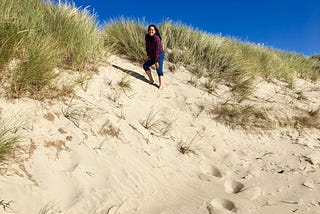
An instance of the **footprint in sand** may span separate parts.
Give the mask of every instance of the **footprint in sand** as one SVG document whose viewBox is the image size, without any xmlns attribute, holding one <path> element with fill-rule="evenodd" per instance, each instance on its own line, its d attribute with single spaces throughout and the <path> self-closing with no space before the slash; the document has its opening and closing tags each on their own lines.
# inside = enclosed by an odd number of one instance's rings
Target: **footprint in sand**
<svg viewBox="0 0 320 214">
<path fill-rule="evenodd" d="M 261 188 L 259 187 L 250 187 L 244 188 L 244 186 L 242 183 L 235 181 L 231 180 L 227 180 L 224 184 L 225 192 L 231 194 L 235 194 L 239 193 L 242 196 L 250 200 L 254 200 L 258 198 L 261 194 Z"/>
<path fill-rule="evenodd" d="M 220 170 L 216 167 L 214 165 L 210 165 L 202 169 L 203 172 L 199 174 L 199 179 L 202 180 L 207 181 L 211 181 L 215 179 L 216 178 L 222 178 L 222 174 Z"/>
<path fill-rule="evenodd" d="M 236 213 L 237 211 L 237 209 L 234 203 L 231 201 L 224 199 L 217 199 L 219 198 L 212 200 L 208 206 L 207 207 L 208 210 L 210 214 L 219 214 Z"/>
<path fill-rule="evenodd" d="M 231 180 L 227 180 L 224 184 L 225 191 L 226 193 L 235 194 L 239 193 L 243 189 L 244 185 L 242 183 L 235 181 Z"/>
</svg>

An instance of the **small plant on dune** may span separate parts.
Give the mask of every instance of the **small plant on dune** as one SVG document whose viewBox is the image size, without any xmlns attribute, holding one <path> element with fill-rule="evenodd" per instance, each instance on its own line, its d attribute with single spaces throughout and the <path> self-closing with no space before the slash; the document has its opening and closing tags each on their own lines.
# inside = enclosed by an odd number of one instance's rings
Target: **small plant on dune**
<svg viewBox="0 0 320 214">
<path fill-rule="evenodd" d="M 46 204 L 46 205 L 41 208 L 38 214 L 44 214 L 55 213 L 54 210 L 54 209 L 56 205 L 50 202 Z"/>
<path fill-rule="evenodd" d="M 210 94 L 214 92 L 216 88 L 216 82 L 215 80 L 211 78 L 207 78 L 205 82 L 204 81 L 204 86 Z"/>
<path fill-rule="evenodd" d="M 152 109 L 148 114 L 146 119 L 145 120 L 141 122 L 142 126 L 146 128 L 147 129 L 154 129 L 159 126 L 162 122 L 160 119 L 157 119 L 158 113 L 159 112 L 154 112 Z"/>
<path fill-rule="evenodd" d="M 0 161 L 3 161 L 7 155 L 11 152 L 11 150 L 16 143 L 18 142 L 18 138 L 16 137 L 11 137 L 7 138 L 6 135 L 8 131 L 9 130 L 1 130 L 0 133 Z"/>
<path fill-rule="evenodd" d="M 180 142 L 177 147 L 178 151 L 183 154 L 191 154 L 198 155 L 200 148 L 195 145 L 195 141 L 198 137 L 202 138 L 202 136 L 201 136 L 204 130 L 200 130 L 202 131 L 197 131 L 195 135 L 187 142 Z"/>
<path fill-rule="evenodd" d="M 123 75 L 121 79 L 117 84 L 124 92 L 132 90 L 131 81 L 129 78 L 128 80 L 129 76 L 128 74 L 124 75 Z"/>
<path fill-rule="evenodd" d="M 154 112 L 152 109 L 148 114 L 146 119 L 141 122 L 141 124 L 144 128 L 149 129 L 151 129 L 155 131 L 162 136 L 165 136 L 169 134 L 173 128 L 173 126 L 176 120 L 173 115 L 166 119 L 158 119 L 158 112 Z"/>
<path fill-rule="evenodd" d="M 86 112 L 86 110 L 76 105 L 72 105 L 70 106 L 69 106 L 65 109 L 62 110 L 63 115 L 72 122 L 78 127 L 79 127 L 79 123 L 80 119 L 86 117 L 90 117 Z"/>
<path fill-rule="evenodd" d="M 63 114 L 65 118 L 69 119 L 75 126 L 79 127 L 79 123 L 80 119 L 85 119 L 88 121 L 92 121 L 92 117 L 91 116 L 88 112 L 89 112 L 90 108 L 81 106 L 78 105 L 73 103 L 74 95 L 70 100 L 66 108 L 62 108 L 62 114 Z"/>
<path fill-rule="evenodd" d="M 13 148 L 21 139 L 21 137 L 17 135 L 17 125 L 13 124 L 12 122 L 8 123 L 1 120 L 0 123 L 0 163 L 5 160 L 7 156 L 11 153 Z"/>
</svg>

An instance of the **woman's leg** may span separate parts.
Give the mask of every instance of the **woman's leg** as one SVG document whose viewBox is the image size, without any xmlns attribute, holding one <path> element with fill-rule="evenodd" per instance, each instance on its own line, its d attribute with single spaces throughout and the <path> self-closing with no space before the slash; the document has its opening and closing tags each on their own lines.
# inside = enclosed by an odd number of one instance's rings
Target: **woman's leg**
<svg viewBox="0 0 320 214">
<path fill-rule="evenodd" d="M 163 66 L 165 55 L 164 53 L 161 53 L 159 63 L 159 69 L 158 67 L 157 72 L 159 79 L 159 88 L 160 90 L 163 86 Z"/>
<path fill-rule="evenodd" d="M 151 72 L 151 70 L 147 70 L 149 71 L 146 71 L 146 73 L 148 76 L 149 80 L 149 84 L 153 84 L 154 82 Z"/>
<path fill-rule="evenodd" d="M 152 85 L 154 81 L 152 76 L 150 66 L 151 66 L 155 63 L 151 60 L 146 61 L 143 65 L 143 67 L 147 75 L 148 75 L 150 85 L 151 83 Z"/>
<path fill-rule="evenodd" d="M 159 76 L 159 89 L 163 88 L 163 76 Z"/>
</svg>

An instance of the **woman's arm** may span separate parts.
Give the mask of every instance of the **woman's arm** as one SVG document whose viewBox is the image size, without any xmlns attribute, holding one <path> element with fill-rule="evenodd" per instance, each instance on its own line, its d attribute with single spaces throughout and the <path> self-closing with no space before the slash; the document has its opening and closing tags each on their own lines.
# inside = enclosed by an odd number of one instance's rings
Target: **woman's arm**
<svg viewBox="0 0 320 214">
<path fill-rule="evenodd" d="M 155 43 L 156 41 L 155 48 L 155 55 L 156 57 L 155 62 L 159 62 L 160 58 L 160 56 L 162 48 L 161 45 L 162 47 L 161 41 L 159 37 L 160 36 L 156 36 Z"/>
</svg>

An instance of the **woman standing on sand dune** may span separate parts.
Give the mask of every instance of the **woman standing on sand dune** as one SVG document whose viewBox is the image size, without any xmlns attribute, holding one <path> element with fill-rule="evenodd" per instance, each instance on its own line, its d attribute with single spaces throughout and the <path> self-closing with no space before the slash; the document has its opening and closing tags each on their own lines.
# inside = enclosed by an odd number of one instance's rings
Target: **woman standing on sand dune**
<svg viewBox="0 0 320 214">
<path fill-rule="evenodd" d="M 161 89 L 163 86 L 163 64 L 165 56 L 164 50 L 162 45 L 161 36 L 156 26 L 152 24 L 148 26 L 148 32 L 145 36 L 146 46 L 147 57 L 147 61 L 143 64 L 143 67 L 147 74 L 149 78 L 149 83 L 153 85 L 154 81 L 151 72 L 150 65 L 151 67 L 154 63 L 155 64 L 157 72 L 159 79 L 159 84 L 158 88 Z"/>
</svg>

